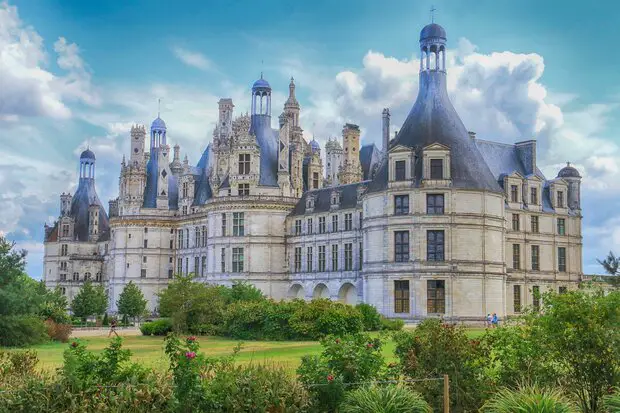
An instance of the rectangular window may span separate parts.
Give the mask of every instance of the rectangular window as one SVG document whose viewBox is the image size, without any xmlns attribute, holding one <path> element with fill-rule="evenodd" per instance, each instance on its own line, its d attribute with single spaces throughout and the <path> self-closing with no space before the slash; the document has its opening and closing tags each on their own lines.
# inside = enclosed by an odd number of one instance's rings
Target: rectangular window
<svg viewBox="0 0 620 413">
<path fill-rule="evenodd" d="M 224 212 L 222 215 L 222 236 L 226 236 L 227 234 L 227 216 Z"/>
<path fill-rule="evenodd" d="M 75 281 L 79 281 L 79 273 L 75 272 L 73 274 L 72 280 Z"/>
<path fill-rule="evenodd" d="M 172 279 L 173 277 L 173 271 L 174 270 L 170 269 L 168 271 L 168 279 Z"/>
<path fill-rule="evenodd" d="M 558 271 L 562 272 L 566 272 L 566 248 L 564 247 L 558 247 Z"/>
<path fill-rule="evenodd" d="M 441 314 L 445 313 L 445 280 L 427 280 L 427 313 L 432 314 Z"/>
<path fill-rule="evenodd" d="M 147 262 L 147 257 L 145 256 L 143 256 L 143 261 L 142 259 L 143 263 L 145 263 Z"/>
<path fill-rule="evenodd" d="M 196 247 L 200 247 L 200 229 L 197 225 L 197 227 L 195 227 L 195 239 L 194 246 Z"/>
<path fill-rule="evenodd" d="M 66 282 L 66 274 L 62 273 L 64 274 L 60 274 L 60 281 L 64 282 L 65 280 Z"/>
<path fill-rule="evenodd" d="M 363 244 L 361 241 L 359 244 L 359 270 L 362 270 L 363 266 Z"/>
<path fill-rule="evenodd" d="M 144 229 L 144 233 L 148 233 L 148 227 L 145 227 Z"/>
<path fill-rule="evenodd" d="M 533 286 L 532 289 L 533 304 L 533 308 L 536 312 L 540 310 L 540 290 L 539 286 Z"/>
<path fill-rule="evenodd" d="M 186 275 L 189 274 L 189 258 L 185 258 L 185 273 Z"/>
<path fill-rule="evenodd" d="M 540 263 L 539 265 L 540 259 L 539 246 L 537 245 L 532 245 L 531 248 L 531 264 L 532 270 L 536 271 L 540 270 Z"/>
<path fill-rule="evenodd" d="M 141 269 L 141 278 L 146 278 L 146 269 Z"/>
<path fill-rule="evenodd" d="M 235 273 L 244 271 L 244 248 L 240 247 L 236 247 L 232 249 L 232 269 Z"/>
<path fill-rule="evenodd" d="M 558 290 L 559 294 L 563 294 L 567 293 L 567 287 L 565 286 L 560 286 Z"/>
<path fill-rule="evenodd" d="M 518 202 L 518 186 L 516 185 L 511 185 L 511 202 Z"/>
<path fill-rule="evenodd" d="M 557 207 L 560 208 L 564 208 L 564 195 L 563 191 L 558 191 L 557 194 Z"/>
<path fill-rule="evenodd" d="M 404 181 L 406 178 L 406 170 L 405 172 L 406 165 L 406 161 L 402 160 L 398 161 L 395 161 L 395 180 L 398 181 Z"/>
<path fill-rule="evenodd" d="M 178 233 L 178 248 L 181 249 L 183 248 L 183 232 L 181 229 Z"/>
<path fill-rule="evenodd" d="M 294 272 L 301 272 L 301 247 L 295 247 L 294 254 Z"/>
<path fill-rule="evenodd" d="M 233 214 L 233 236 L 244 236 L 244 212 L 236 212 L 234 213 Z"/>
<path fill-rule="evenodd" d="M 61 256 L 66 256 L 68 253 L 68 245 L 66 244 L 62 244 L 61 247 Z"/>
<path fill-rule="evenodd" d="M 182 187 L 182 197 L 185 198 L 188 196 L 188 182 L 183 182 Z"/>
<path fill-rule="evenodd" d="M 519 214 L 512 214 L 512 230 L 515 231 L 519 231 L 520 225 Z"/>
<path fill-rule="evenodd" d="M 537 188 L 535 187 L 531 187 L 530 190 L 530 204 L 535 205 L 539 204 L 538 203 L 538 195 Z"/>
<path fill-rule="evenodd" d="M 427 214 L 439 215 L 444 214 L 444 194 L 427 194 Z"/>
<path fill-rule="evenodd" d="M 250 185 L 247 183 L 243 183 L 245 184 L 239 184 L 238 187 L 238 192 L 239 196 L 249 196 L 250 194 Z"/>
<path fill-rule="evenodd" d="M 338 271 L 338 245 L 334 244 L 333 246 L 332 244 L 332 271 Z"/>
<path fill-rule="evenodd" d="M 565 235 L 565 219 L 563 218 L 557 218 L 557 231 L 558 235 Z"/>
<path fill-rule="evenodd" d="M 410 309 L 409 294 L 409 280 L 398 280 L 394 282 L 394 313 L 409 313 Z"/>
<path fill-rule="evenodd" d="M 205 247 L 207 246 L 207 231 L 206 226 L 203 226 L 202 229 L 202 246 Z"/>
<path fill-rule="evenodd" d="M 443 168 L 443 159 L 431 159 L 430 162 L 430 179 L 439 180 L 444 179 Z"/>
<path fill-rule="evenodd" d="M 513 264 L 512 265 L 513 269 L 517 270 L 520 269 L 520 244 L 513 244 L 513 255 L 512 260 Z"/>
<path fill-rule="evenodd" d="M 409 231 L 395 231 L 394 234 L 394 246 L 395 250 L 394 261 L 397 262 L 409 262 Z"/>
<path fill-rule="evenodd" d="M 313 270 L 313 248 L 311 247 L 307 247 L 307 272 L 312 272 Z"/>
<path fill-rule="evenodd" d="M 144 248 L 148 248 L 148 240 L 144 240 Z"/>
<path fill-rule="evenodd" d="M 514 285 L 513 288 L 513 303 L 514 313 L 520 313 L 521 311 L 521 286 L 519 285 Z"/>
<path fill-rule="evenodd" d="M 346 213 L 345 216 L 345 231 L 351 231 L 352 229 L 352 213 Z"/>
<path fill-rule="evenodd" d="M 317 172 L 313 172 L 313 181 L 312 179 L 313 185 L 313 189 L 318 189 L 319 187 L 319 173 Z"/>
<path fill-rule="evenodd" d="M 349 271 L 353 270 L 353 258 L 352 243 L 346 243 L 344 246 L 344 257 L 345 271 Z"/>
<path fill-rule="evenodd" d="M 534 233 L 539 233 L 539 217 L 537 216 L 531 216 L 531 232 Z"/>
<path fill-rule="evenodd" d="M 427 233 L 427 261 L 444 261 L 444 230 L 428 230 Z"/>
<path fill-rule="evenodd" d="M 206 256 L 202 256 L 201 263 L 201 275 L 203 276 L 206 274 L 207 258 Z"/>
<path fill-rule="evenodd" d="M 200 259 L 199 257 L 195 257 L 194 262 L 194 274 L 197 276 L 201 275 L 200 274 L 200 267 L 199 269 L 200 263 Z"/>
<path fill-rule="evenodd" d="M 295 235 L 301 235 L 301 219 L 300 221 L 299 219 L 295 221 L 294 232 Z"/>
<path fill-rule="evenodd" d="M 332 232 L 337 232 L 338 230 L 338 217 L 337 215 L 333 215 L 332 218 Z"/>
<path fill-rule="evenodd" d="M 170 240 L 169 243 L 169 249 L 173 249 L 173 240 Z"/>
<path fill-rule="evenodd" d="M 97 275 L 96 276 L 95 280 L 98 282 L 102 281 L 102 277 L 100 272 L 99 272 L 95 274 Z"/>
<path fill-rule="evenodd" d="M 62 226 L 62 237 L 68 237 L 69 235 L 69 225 L 66 225 L 66 224 Z"/>
<path fill-rule="evenodd" d="M 242 175 L 246 175 L 250 173 L 250 154 L 239 154 L 239 174 Z"/>
<path fill-rule="evenodd" d="M 326 271 L 326 247 L 324 246 L 319 246 L 318 259 L 318 267 L 319 265 L 318 271 L 322 272 Z"/>
<path fill-rule="evenodd" d="M 324 217 L 319 217 L 319 233 L 322 234 L 326 232 L 326 218 Z"/>
<path fill-rule="evenodd" d="M 179 275 L 182 274 L 182 258 L 178 258 L 177 261 L 177 272 Z"/>
<path fill-rule="evenodd" d="M 182 209 L 182 214 L 185 215 L 188 213 L 188 208 L 187 206 L 183 206 Z"/>
<path fill-rule="evenodd" d="M 394 198 L 394 214 L 397 215 L 405 215 L 409 213 L 409 196 L 407 195 L 395 195 Z"/>
<path fill-rule="evenodd" d="M 221 248 L 221 271 L 222 273 L 226 272 L 226 255 L 225 248 Z"/>
</svg>

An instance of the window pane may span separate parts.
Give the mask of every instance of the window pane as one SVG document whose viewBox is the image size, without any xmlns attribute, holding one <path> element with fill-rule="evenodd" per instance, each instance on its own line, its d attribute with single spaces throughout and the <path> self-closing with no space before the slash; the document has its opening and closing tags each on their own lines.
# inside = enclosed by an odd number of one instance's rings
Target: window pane
<svg viewBox="0 0 620 413">
<path fill-rule="evenodd" d="M 409 281 L 403 280 L 394 281 L 394 313 L 409 313 Z"/>
<path fill-rule="evenodd" d="M 441 159 L 431 159 L 430 162 L 430 179 L 443 179 L 443 160 Z"/>
<path fill-rule="evenodd" d="M 398 181 L 402 181 L 406 179 L 405 168 L 406 165 L 404 160 L 400 160 L 402 161 L 396 161 L 395 164 L 395 180 Z"/>
</svg>

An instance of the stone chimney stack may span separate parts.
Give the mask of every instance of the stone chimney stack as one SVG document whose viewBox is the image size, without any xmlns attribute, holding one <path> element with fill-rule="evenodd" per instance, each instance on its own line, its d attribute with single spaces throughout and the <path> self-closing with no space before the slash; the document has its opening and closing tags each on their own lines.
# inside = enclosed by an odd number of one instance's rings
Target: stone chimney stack
<svg viewBox="0 0 620 413">
<path fill-rule="evenodd" d="M 382 114 L 382 150 L 384 154 L 387 154 L 389 148 L 390 132 L 390 113 L 389 108 L 384 108 Z"/>
</svg>

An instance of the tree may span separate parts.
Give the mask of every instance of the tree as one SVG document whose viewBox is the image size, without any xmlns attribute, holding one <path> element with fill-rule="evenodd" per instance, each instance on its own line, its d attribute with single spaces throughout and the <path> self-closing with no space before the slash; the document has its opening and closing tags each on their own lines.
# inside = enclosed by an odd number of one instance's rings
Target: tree
<svg viewBox="0 0 620 413">
<path fill-rule="evenodd" d="M 118 312 L 128 317 L 133 317 L 134 319 L 143 315 L 146 310 L 147 301 L 139 287 L 130 281 L 124 288 L 117 302 Z"/>
<path fill-rule="evenodd" d="M 612 251 L 610 251 L 607 257 L 603 260 L 597 260 L 603 267 L 610 276 L 608 282 L 616 288 L 620 288 L 620 270 L 619 272 L 620 264 L 620 257 L 616 257 Z"/>
<path fill-rule="evenodd" d="M 103 314 L 107 307 L 108 297 L 102 285 L 98 285 L 94 286 L 90 280 L 86 280 L 71 303 L 72 310 L 75 316 L 80 317 L 84 322 L 90 316 Z"/>
<path fill-rule="evenodd" d="M 70 323 L 70 318 L 67 312 L 68 304 L 67 299 L 58 286 L 53 290 L 48 290 L 42 280 L 38 286 L 39 289 L 44 297 L 42 307 L 39 313 L 45 320 L 50 319 L 54 321 L 55 323 L 64 324 Z"/>
</svg>

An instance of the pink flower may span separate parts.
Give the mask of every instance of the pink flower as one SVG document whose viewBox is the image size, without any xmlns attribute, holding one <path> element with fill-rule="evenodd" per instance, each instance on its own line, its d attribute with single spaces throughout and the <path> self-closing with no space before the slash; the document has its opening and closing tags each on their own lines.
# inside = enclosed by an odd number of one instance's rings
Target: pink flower
<svg viewBox="0 0 620 413">
<path fill-rule="evenodd" d="M 187 352 L 185 356 L 187 357 L 185 358 L 192 359 L 196 357 L 196 353 L 194 352 Z"/>
<path fill-rule="evenodd" d="M 373 348 L 373 344 L 372 343 L 368 343 L 367 346 L 367 348 Z"/>
<path fill-rule="evenodd" d="M 187 338 L 188 343 L 189 342 L 192 342 L 196 340 L 196 337 L 195 336 L 191 336 Z"/>
<path fill-rule="evenodd" d="M 75 341 L 71 343 L 71 346 L 74 348 L 78 347 L 78 342 L 75 342 Z"/>
<path fill-rule="evenodd" d="M 334 376 L 330 374 L 330 375 L 327 376 L 327 378 L 328 382 L 332 382 L 334 380 Z"/>
</svg>

